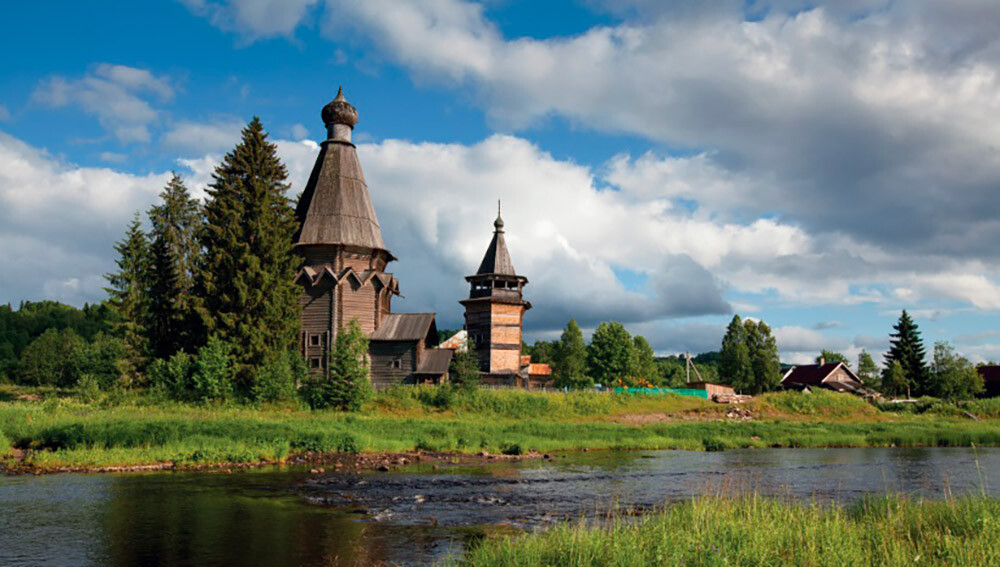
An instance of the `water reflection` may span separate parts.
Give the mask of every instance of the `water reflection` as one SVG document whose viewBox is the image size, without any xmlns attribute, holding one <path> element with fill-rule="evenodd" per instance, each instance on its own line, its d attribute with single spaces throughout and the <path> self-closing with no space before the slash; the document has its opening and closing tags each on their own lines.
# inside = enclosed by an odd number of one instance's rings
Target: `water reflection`
<svg viewBox="0 0 1000 567">
<path fill-rule="evenodd" d="M 267 470 L 232 475 L 168 473 L 125 475 L 59 475 L 36 477 L 0 477 L 0 565 L 347 565 L 427 564 L 482 536 L 484 525 L 508 524 L 519 529 L 537 529 L 563 518 L 599 513 L 613 504 L 646 508 L 714 490 L 750 489 L 774 496 L 852 501 L 867 493 L 900 492 L 929 497 L 980 491 L 988 474 L 1000 472 L 1000 449 L 902 449 L 752 450 L 713 453 L 673 451 L 580 453 L 554 460 L 447 467 L 437 470 L 415 465 L 403 473 L 309 475 L 302 471 Z"/>
</svg>

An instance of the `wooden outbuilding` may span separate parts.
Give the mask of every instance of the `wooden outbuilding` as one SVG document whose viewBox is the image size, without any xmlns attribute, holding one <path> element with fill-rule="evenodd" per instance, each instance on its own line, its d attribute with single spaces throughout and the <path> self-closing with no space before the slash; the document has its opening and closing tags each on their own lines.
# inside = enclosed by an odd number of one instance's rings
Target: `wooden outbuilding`
<svg viewBox="0 0 1000 567">
<path fill-rule="evenodd" d="M 685 388 L 689 389 L 706 391 L 707 397 L 709 400 L 713 400 L 719 397 L 730 396 L 734 396 L 735 392 L 734 388 L 728 385 L 701 381 L 696 382 L 690 382 L 685 385 Z"/>
<path fill-rule="evenodd" d="M 552 388 L 554 384 L 554 377 L 550 365 L 546 363 L 531 363 L 530 360 L 527 366 L 528 385 L 528 389 L 545 388 Z"/>
</svg>

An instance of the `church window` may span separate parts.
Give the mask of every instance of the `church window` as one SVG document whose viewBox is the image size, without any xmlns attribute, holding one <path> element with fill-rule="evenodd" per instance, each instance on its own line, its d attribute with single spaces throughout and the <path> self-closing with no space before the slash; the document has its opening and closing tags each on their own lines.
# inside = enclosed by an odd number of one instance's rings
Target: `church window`
<svg viewBox="0 0 1000 567">
<path fill-rule="evenodd" d="M 394 359 L 391 364 L 393 369 L 401 369 L 402 367 L 402 363 L 401 359 Z"/>
<path fill-rule="evenodd" d="M 313 347 L 317 347 L 321 345 L 321 338 L 320 334 L 309 334 L 309 345 Z"/>
<path fill-rule="evenodd" d="M 323 357 L 318 356 L 310 357 L 310 369 L 319 369 L 323 368 Z"/>
</svg>

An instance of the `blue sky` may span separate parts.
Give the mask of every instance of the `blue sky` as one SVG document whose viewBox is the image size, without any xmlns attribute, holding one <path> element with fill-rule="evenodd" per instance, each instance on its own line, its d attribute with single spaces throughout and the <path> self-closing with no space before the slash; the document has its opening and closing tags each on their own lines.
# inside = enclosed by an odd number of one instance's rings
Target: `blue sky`
<svg viewBox="0 0 1000 567">
<path fill-rule="evenodd" d="M 1000 359 L 998 263 L 1000 148 L 1000 9 L 993 2 L 777 1 L 498 1 L 185 0 L 174 2 L 65 4 L 58 8 L 22 2 L 6 8 L 7 26 L 0 45 L 0 301 L 53 298 L 76 304 L 103 298 L 101 275 L 113 267 L 112 246 L 135 211 L 147 209 L 173 169 L 199 194 L 210 180 L 211 169 L 252 115 L 261 116 L 300 190 L 323 130 L 318 113 L 341 85 L 362 116 L 354 137 L 404 293 L 397 311 L 437 311 L 440 326 L 459 326 L 465 274 L 474 269 L 488 242 L 495 200 L 502 197 L 513 263 L 529 278 L 528 338 L 553 337 L 572 315 L 590 329 L 600 320 L 621 319 L 663 353 L 715 349 L 733 312 L 765 320 L 775 328 L 784 360 L 802 362 L 822 349 L 882 352 L 899 309 L 911 309 L 929 341 L 949 340 L 974 360 Z"/>
</svg>

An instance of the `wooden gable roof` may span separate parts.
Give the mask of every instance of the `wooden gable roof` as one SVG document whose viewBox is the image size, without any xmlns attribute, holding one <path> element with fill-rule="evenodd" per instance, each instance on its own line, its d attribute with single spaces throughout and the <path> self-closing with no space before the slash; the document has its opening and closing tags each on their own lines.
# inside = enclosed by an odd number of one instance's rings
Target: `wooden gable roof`
<svg viewBox="0 0 1000 567">
<path fill-rule="evenodd" d="M 817 386 L 827 382 L 837 369 L 842 367 L 845 372 L 849 375 L 850 379 L 856 382 L 860 385 L 862 380 L 847 366 L 841 362 L 830 362 L 831 363 L 795 366 L 790 369 L 781 380 L 781 384 L 796 384 L 806 386 Z"/>
<path fill-rule="evenodd" d="M 393 313 L 385 315 L 378 328 L 369 338 L 373 341 L 416 341 L 425 339 L 433 330 L 436 339 L 436 327 L 433 313 Z"/>
<path fill-rule="evenodd" d="M 416 374 L 427 375 L 442 375 L 448 372 L 454 353 L 452 349 L 435 348 L 426 351 L 420 365 L 415 372 Z"/>
</svg>

